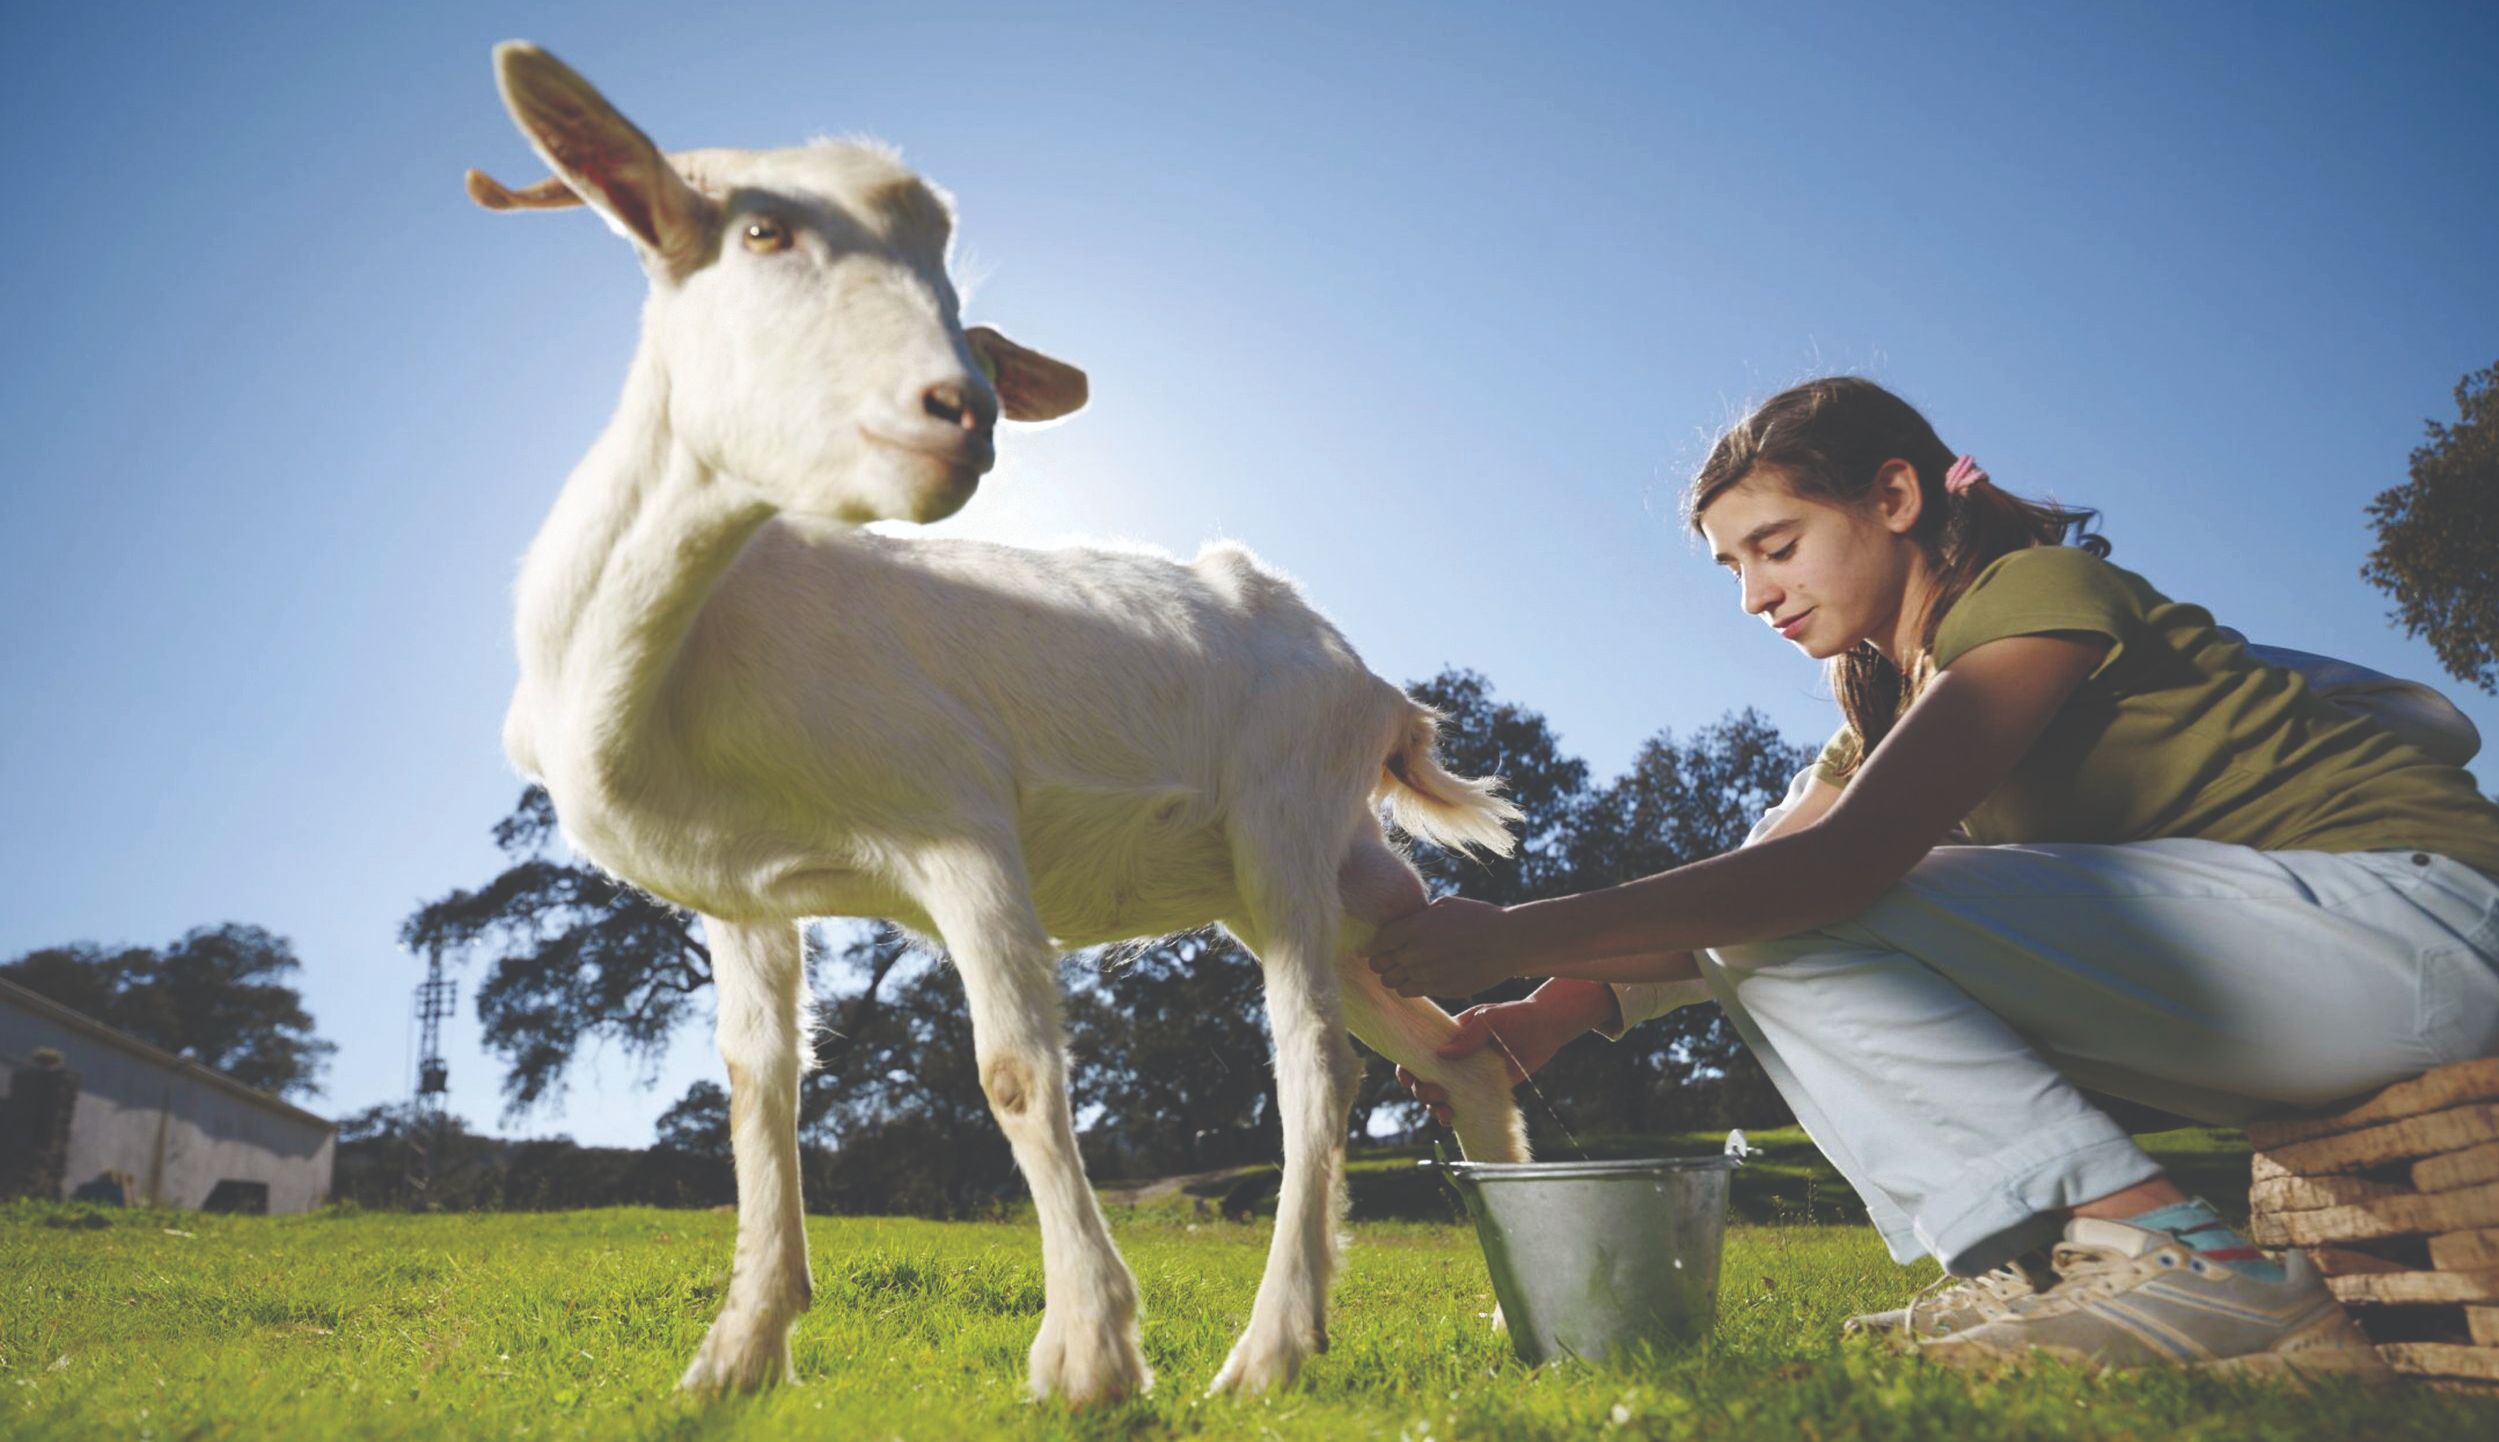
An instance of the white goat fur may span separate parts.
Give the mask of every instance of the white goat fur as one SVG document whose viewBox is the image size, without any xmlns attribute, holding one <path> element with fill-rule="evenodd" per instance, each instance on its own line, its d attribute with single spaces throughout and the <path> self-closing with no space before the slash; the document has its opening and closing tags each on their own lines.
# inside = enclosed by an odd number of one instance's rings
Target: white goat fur
<svg viewBox="0 0 2499 1442">
<path fill-rule="evenodd" d="M 788 1332 L 811 1296 L 797 1174 L 796 1103 L 806 1050 L 800 925 L 810 916 L 886 916 L 944 944 L 965 980 L 984 1089 L 1035 1197 L 1043 1234 L 1047 1311 L 1029 1359 L 1032 1388 L 1083 1404 L 1145 1389 L 1135 1290 L 1081 1169 L 1067 1096 L 1054 960 L 1062 949 L 1223 923 L 1259 956 L 1266 975 L 1286 1154 L 1278 1224 L 1251 1318 L 1214 1385 L 1250 1393 L 1284 1382 L 1321 1345 L 1355 1063 L 1343 1029 L 1451 1092 L 1469 1155 L 1521 1161 L 1526 1147 L 1503 1063 L 1480 1054 L 1455 1065 L 1432 1055 L 1452 1026 L 1437 1007 L 1392 996 L 1346 954 L 1369 926 L 1422 904 L 1420 880 L 1384 840 L 1375 805 L 1435 842 L 1508 851 L 1510 806 L 1433 761 L 1433 715 L 1366 669 L 1331 625 L 1239 546 L 1211 545 L 1190 565 L 1134 551 L 1029 549 L 863 532 L 851 520 L 941 517 L 964 502 L 987 463 L 991 418 L 1052 417 L 1082 404 L 1082 374 L 960 321 L 946 266 L 950 209 L 887 150 L 856 141 L 663 157 L 577 76 L 541 51 L 515 43 L 496 51 L 504 100 L 544 160 L 637 246 L 653 283 L 617 414 L 568 481 L 524 563 L 517 588 L 519 681 L 504 733 L 510 759 L 548 787 L 572 844 L 603 867 L 704 917 L 718 988 L 718 1043 L 730 1074 L 739 1213 L 732 1283 L 684 1385 L 750 1389 L 788 1372 Z M 551 185 L 516 194 L 473 174 L 471 193 L 497 207 L 562 204 Z M 785 225 L 786 247 L 747 231 L 756 216 Z"/>
</svg>

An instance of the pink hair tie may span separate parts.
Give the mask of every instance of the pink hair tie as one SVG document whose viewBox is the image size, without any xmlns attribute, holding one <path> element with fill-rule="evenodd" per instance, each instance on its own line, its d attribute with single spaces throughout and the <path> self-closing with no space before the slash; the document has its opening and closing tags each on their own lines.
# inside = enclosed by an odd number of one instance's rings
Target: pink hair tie
<svg viewBox="0 0 2499 1442">
<path fill-rule="evenodd" d="M 1989 482 L 1989 478 L 1986 472 L 1976 464 L 1972 456 L 1965 454 L 1959 457 L 1948 470 L 1942 485 L 1947 493 L 1958 496 L 1966 494 L 1972 487 Z"/>
</svg>

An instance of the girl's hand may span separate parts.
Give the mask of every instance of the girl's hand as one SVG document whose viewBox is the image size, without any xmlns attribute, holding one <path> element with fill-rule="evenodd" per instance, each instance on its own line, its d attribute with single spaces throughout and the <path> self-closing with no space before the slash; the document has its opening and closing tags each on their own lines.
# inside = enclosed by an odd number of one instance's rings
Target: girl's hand
<svg viewBox="0 0 2499 1442">
<path fill-rule="evenodd" d="M 1417 911 L 1382 926 L 1361 954 L 1388 989 L 1404 996 L 1468 996 L 1515 975 L 1523 961 L 1512 944 L 1508 908 L 1458 897 L 1444 897 Z"/>
<path fill-rule="evenodd" d="M 1553 981 L 1527 999 L 1474 1006 L 1456 1017 L 1456 1031 L 1434 1054 L 1452 1061 L 1489 1048 L 1504 1058 L 1513 1085 L 1543 1067 L 1561 1048 L 1592 1029 L 1614 1023 L 1618 1017 L 1610 990 L 1600 984 Z M 1395 1079 L 1429 1109 L 1434 1119 L 1445 1127 L 1451 1118 L 1446 1091 L 1399 1066 Z"/>
<path fill-rule="evenodd" d="M 1513 1086 L 1549 1061 L 1561 1042 L 1547 1040 L 1541 1017 L 1531 998 L 1476 1006 L 1456 1016 L 1457 1032 L 1434 1053 L 1441 1058 L 1454 1060 L 1491 1047 L 1504 1057 Z M 1402 1065 L 1395 1068 L 1396 1081 L 1427 1107 L 1436 1122 L 1446 1127 L 1452 1120 L 1447 1091 L 1434 1083 L 1424 1082 Z"/>
</svg>

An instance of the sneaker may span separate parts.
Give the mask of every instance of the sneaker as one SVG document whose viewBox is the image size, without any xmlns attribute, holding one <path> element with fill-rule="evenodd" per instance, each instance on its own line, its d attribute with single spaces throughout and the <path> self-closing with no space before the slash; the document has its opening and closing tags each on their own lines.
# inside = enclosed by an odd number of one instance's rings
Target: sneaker
<svg viewBox="0 0 2499 1442">
<path fill-rule="evenodd" d="M 2007 1313 L 2013 1301 L 2043 1292 L 2057 1280 L 2047 1251 L 2037 1250 L 2023 1254 L 1976 1278 L 1963 1278 L 1947 1273 L 1914 1296 L 1905 1307 L 1846 1318 L 1842 1334 L 1914 1339 L 1951 1335 Z"/>
<path fill-rule="evenodd" d="M 1947 1335 L 1915 1338 L 1922 1354 L 1952 1366 L 1985 1368 L 2022 1360 L 2030 1353 L 2112 1369 L 2168 1364 L 2254 1375 L 2335 1371 L 2374 1381 L 2392 1380 L 2393 1372 L 2344 1311 L 2303 1253 L 2290 1252 L 2280 1280 L 2250 1273 L 2199 1252 L 2177 1234 L 2105 1219 L 2076 1218 L 2051 1256 L 2058 1280 L 2043 1292 L 2009 1301 L 2000 1314 Z"/>
</svg>

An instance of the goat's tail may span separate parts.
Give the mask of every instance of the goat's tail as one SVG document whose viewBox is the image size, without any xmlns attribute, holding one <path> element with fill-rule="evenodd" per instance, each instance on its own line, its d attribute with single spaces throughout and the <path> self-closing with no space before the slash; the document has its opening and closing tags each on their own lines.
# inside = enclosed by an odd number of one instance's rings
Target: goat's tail
<svg viewBox="0 0 2499 1442">
<path fill-rule="evenodd" d="M 1434 755 L 1439 713 L 1407 699 L 1407 710 L 1391 752 L 1384 760 L 1382 778 L 1373 800 L 1384 800 L 1395 825 L 1412 835 L 1446 849 L 1510 855 L 1516 842 L 1507 825 L 1522 819 L 1520 808 L 1499 795 L 1502 783 L 1498 777 L 1468 779 L 1455 776 L 1442 767 Z"/>
</svg>

